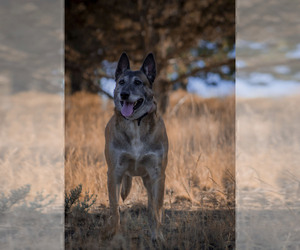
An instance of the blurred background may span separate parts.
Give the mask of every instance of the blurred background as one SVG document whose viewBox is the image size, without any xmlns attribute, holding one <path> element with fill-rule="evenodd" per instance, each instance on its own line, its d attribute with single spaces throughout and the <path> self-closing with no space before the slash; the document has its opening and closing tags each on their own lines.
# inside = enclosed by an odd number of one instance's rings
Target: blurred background
<svg viewBox="0 0 300 250">
<path fill-rule="evenodd" d="M 300 55 L 299 30 L 300 27 L 298 18 L 299 4 L 297 1 L 289 1 L 285 3 L 278 1 L 250 1 L 241 0 L 237 2 L 237 22 L 236 31 L 237 35 L 236 46 L 236 65 L 237 69 L 236 84 L 236 95 L 240 97 L 251 98 L 288 96 L 292 94 L 300 94 L 300 80 L 299 63 Z"/>
<path fill-rule="evenodd" d="M 299 249 L 300 243 L 299 239 L 300 199 L 300 170 L 299 166 L 300 136 L 299 130 L 300 120 L 299 104 L 300 100 L 300 81 L 299 77 L 300 69 L 300 22 L 299 17 L 300 5 L 299 1 L 259 0 L 250 1 L 240 0 L 236 2 L 237 9 L 236 40 L 236 145 L 236 249 Z"/>
<path fill-rule="evenodd" d="M 64 215 L 63 203 L 64 199 L 64 118 L 63 83 L 64 59 L 63 50 L 64 46 L 63 29 L 64 18 L 63 13 L 63 4 L 62 0 L 45 1 L 35 0 L 25 1 L 19 0 L 13 1 L 5 0 L 0 2 L 0 144 L 0 249 L 63 249 Z"/>
<path fill-rule="evenodd" d="M 145 1 L 141 0 L 131 1 L 86 1 L 66 0 L 65 5 L 65 91 L 66 95 L 82 90 L 94 93 L 101 93 L 111 98 L 115 84 L 114 79 L 114 73 L 118 59 L 123 51 L 128 53 L 132 69 L 139 69 L 143 60 L 148 52 L 153 52 L 156 58 L 158 75 L 154 87 L 161 111 L 165 112 L 168 105 L 169 92 L 179 89 L 198 94 L 203 97 L 215 97 L 232 95 L 234 91 L 235 61 L 235 2 L 231 0 L 217 1 L 208 0 L 200 1 L 193 0 L 183 1 Z"/>
</svg>

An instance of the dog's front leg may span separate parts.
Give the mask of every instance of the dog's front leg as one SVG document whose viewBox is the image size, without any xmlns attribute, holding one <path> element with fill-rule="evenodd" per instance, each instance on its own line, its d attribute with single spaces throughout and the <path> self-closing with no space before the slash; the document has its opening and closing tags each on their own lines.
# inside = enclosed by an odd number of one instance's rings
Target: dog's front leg
<svg viewBox="0 0 300 250">
<path fill-rule="evenodd" d="M 108 171 L 108 185 L 109 201 L 110 205 L 111 223 L 111 229 L 107 233 L 112 235 L 116 233 L 119 229 L 120 225 L 120 221 L 119 202 L 121 186 L 121 182 L 122 178 L 121 177 L 116 175 L 115 171 Z"/>
<path fill-rule="evenodd" d="M 152 233 L 152 240 L 156 240 L 159 238 L 160 240 L 164 240 L 161 230 L 162 211 L 164 196 L 165 175 L 166 174 L 162 173 L 161 173 L 161 175 L 155 180 L 151 180 L 152 184 L 153 200 L 154 223 L 154 230 Z"/>
<path fill-rule="evenodd" d="M 148 202 L 149 222 L 151 230 L 151 237 L 152 241 L 155 241 L 160 240 L 164 241 L 164 239 L 163 235 L 161 231 L 161 227 L 162 211 L 164 196 L 165 174 L 161 172 L 157 175 L 153 173 L 152 176 L 148 176 L 143 178 L 143 181 L 148 193 Z"/>
</svg>

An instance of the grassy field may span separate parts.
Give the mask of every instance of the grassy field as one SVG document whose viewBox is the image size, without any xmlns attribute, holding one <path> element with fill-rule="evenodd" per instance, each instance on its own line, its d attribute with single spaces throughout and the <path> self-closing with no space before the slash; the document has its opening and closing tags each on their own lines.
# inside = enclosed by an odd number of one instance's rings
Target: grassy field
<svg viewBox="0 0 300 250">
<path fill-rule="evenodd" d="M 166 172 L 166 188 L 164 205 L 163 230 L 166 241 L 164 248 L 169 249 L 208 249 L 215 248 L 230 249 L 234 247 L 235 233 L 235 213 L 234 209 L 235 201 L 235 103 L 233 97 L 222 99 L 202 99 L 196 96 L 179 91 L 174 93 L 170 97 L 170 107 L 164 116 L 170 145 L 169 160 Z M 108 218 L 108 198 L 106 182 L 106 176 L 107 168 L 104 155 L 104 128 L 113 113 L 113 103 L 109 100 L 103 100 L 98 96 L 85 93 L 79 93 L 66 97 L 65 110 L 65 190 L 67 194 L 82 184 L 82 193 L 97 194 L 96 202 L 87 213 L 74 209 L 66 215 L 66 249 L 81 247 L 91 249 L 99 247 L 111 249 L 152 249 L 147 220 L 146 209 L 147 196 L 140 177 L 135 177 L 129 197 L 121 205 L 121 219 L 122 231 L 111 239 L 103 238 L 101 231 Z"/>
<path fill-rule="evenodd" d="M 62 96 L 31 91 L 33 92 L 25 92 L 14 95 L 1 98 L 0 115 L 1 119 L 0 126 L 1 131 L 0 150 L 0 182 L 1 184 L 0 191 L 5 193 L 28 184 L 32 186 L 29 194 L 29 198 L 33 198 L 35 193 L 44 191 L 47 194 L 57 195 L 57 201 L 61 202 L 63 199 L 62 189 L 64 184 L 63 177 L 63 135 L 63 130 L 64 126 L 63 119 L 63 101 Z"/>
<path fill-rule="evenodd" d="M 299 128 L 300 122 L 299 95 L 288 97 L 264 98 L 249 100 L 237 99 L 236 112 L 237 129 L 236 146 L 236 228 L 237 233 L 236 244 L 237 249 L 299 249 L 300 243 L 299 235 L 300 229 L 300 170 L 299 166 L 300 138 Z"/>
<path fill-rule="evenodd" d="M 204 99 L 191 95 L 186 95 L 182 92 L 174 92 L 170 98 L 170 108 L 164 117 L 170 141 L 170 152 L 167 173 L 163 223 L 163 232 L 166 239 L 166 249 L 192 249 L 233 248 L 234 244 L 240 249 L 299 249 L 300 188 L 299 157 L 300 140 L 299 127 L 299 96 L 271 99 L 237 100 L 236 107 L 233 98 L 223 99 Z M 0 186 L 1 195 L 0 206 L 0 249 L 48 249 L 58 248 L 65 243 L 67 249 L 130 249 L 151 249 L 146 210 L 146 192 L 139 178 L 135 178 L 134 185 L 128 198 L 121 206 L 122 231 L 112 239 L 101 238 L 103 230 L 109 216 L 106 182 L 106 166 L 103 152 L 104 146 L 104 128 L 113 111 L 112 103 L 97 96 L 81 93 L 66 98 L 65 168 L 63 162 L 63 100 L 61 96 L 36 92 L 25 92 L 1 98 L 0 115 L 1 115 Z M 82 194 L 80 200 L 84 202 L 85 192 L 97 195 L 96 202 L 88 211 L 75 204 L 65 217 L 65 237 L 63 237 L 63 211 L 64 169 L 66 194 L 82 183 Z M 19 198 L 19 202 L 8 209 L 3 209 L 3 201 L 7 201 L 6 197 Z M 237 186 L 236 211 L 234 205 L 235 176 Z M 236 120 L 236 151 L 234 138 L 235 132 L 235 108 L 237 113 Z M 25 195 L 20 194 L 23 186 L 29 192 Z M 46 204 L 56 197 L 55 201 L 49 205 Z M 11 195 L 11 190 L 16 190 L 15 195 Z M 85 203 L 91 204 L 94 197 Z M 42 209 L 35 205 L 42 205 Z M 237 234 L 235 243 L 235 229 Z"/>
<path fill-rule="evenodd" d="M 61 249 L 63 245 L 63 236 L 64 168 L 64 162 L 63 153 L 64 149 L 63 138 L 64 125 L 63 120 L 63 100 L 60 95 L 49 94 L 41 92 L 29 91 L 6 96 L 1 96 L 0 101 L 0 204 L 0 249 Z"/>
<path fill-rule="evenodd" d="M 300 115 L 299 96 L 283 98 L 243 100 L 239 98 L 235 107 L 234 98 L 222 99 L 204 99 L 191 95 L 186 95 L 182 92 L 174 92 L 170 98 L 170 108 L 164 117 L 170 141 L 170 152 L 167 173 L 163 232 L 166 239 L 166 249 L 192 249 L 233 248 L 234 244 L 240 249 L 299 249 L 300 187 L 299 149 L 300 145 L 299 121 Z M 0 162 L 0 249 L 51 249 L 61 247 L 65 243 L 67 249 L 121 249 L 151 249 L 146 210 L 146 193 L 140 178 L 135 178 L 133 189 L 125 203 L 121 203 L 122 231 L 112 239 L 102 238 L 102 231 L 109 215 L 106 182 L 106 166 L 103 152 L 104 146 L 104 128 L 113 111 L 112 103 L 94 95 L 79 93 L 71 97 L 66 97 L 65 151 L 66 155 L 65 166 L 63 160 L 63 113 L 63 98 L 59 95 L 47 94 L 39 92 L 25 92 L 1 98 L 0 110 L 1 119 Z M 82 195 L 80 199 L 84 202 L 85 192 L 98 195 L 95 203 L 88 211 L 75 204 L 65 217 L 65 237 L 63 237 L 63 221 L 64 169 L 66 194 L 82 183 Z M 18 201 L 12 207 L 5 209 L 5 201 Z M 234 175 L 236 179 L 236 210 L 234 210 L 234 196 L 235 182 Z M 235 109 L 237 140 L 234 144 L 235 126 Z M 94 197 L 85 203 L 91 204 Z M 235 239 L 235 229 L 238 234 Z"/>
</svg>

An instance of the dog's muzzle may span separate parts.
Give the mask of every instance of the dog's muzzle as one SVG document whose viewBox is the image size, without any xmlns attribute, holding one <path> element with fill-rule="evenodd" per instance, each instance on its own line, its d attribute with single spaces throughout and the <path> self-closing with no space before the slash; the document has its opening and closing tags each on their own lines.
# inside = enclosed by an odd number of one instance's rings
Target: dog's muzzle
<svg viewBox="0 0 300 250">
<path fill-rule="evenodd" d="M 121 110 L 122 115 L 126 117 L 128 117 L 132 115 L 134 111 L 135 110 L 136 110 L 143 104 L 144 100 L 143 98 L 138 99 L 136 102 L 131 102 L 127 101 L 128 97 L 127 98 L 125 101 L 122 97 L 122 92 L 121 94 L 121 98 L 123 99 L 120 103 L 122 107 Z"/>
</svg>

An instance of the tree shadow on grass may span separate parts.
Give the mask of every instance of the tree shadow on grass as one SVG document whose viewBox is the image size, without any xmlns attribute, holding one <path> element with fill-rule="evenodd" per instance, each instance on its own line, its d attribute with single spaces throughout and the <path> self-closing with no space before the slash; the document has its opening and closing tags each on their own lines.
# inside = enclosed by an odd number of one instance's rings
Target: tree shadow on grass
<svg viewBox="0 0 300 250">
<path fill-rule="evenodd" d="M 104 238 L 105 231 L 104 230 L 106 224 L 109 219 L 109 209 L 103 206 L 91 213 L 79 214 L 73 213 L 66 215 L 65 242 L 65 248 L 68 249 L 233 249 L 235 246 L 235 215 L 234 208 L 212 209 L 199 208 L 191 210 L 165 209 L 163 219 L 163 234 L 165 238 L 165 244 L 154 247 L 150 237 L 150 232 L 148 224 L 148 212 L 146 206 L 142 204 L 135 204 L 133 206 L 121 209 L 121 229 L 117 234 L 110 238 Z"/>
</svg>

